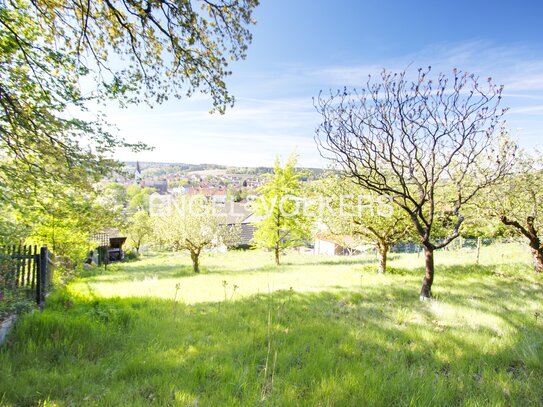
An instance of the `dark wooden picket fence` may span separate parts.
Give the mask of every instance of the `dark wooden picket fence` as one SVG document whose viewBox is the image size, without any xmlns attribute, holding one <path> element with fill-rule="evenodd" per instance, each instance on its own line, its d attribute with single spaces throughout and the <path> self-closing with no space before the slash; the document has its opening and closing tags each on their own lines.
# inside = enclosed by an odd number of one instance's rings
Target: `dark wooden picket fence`
<svg viewBox="0 0 543 407">
<path fill-rule="evenodd" d="M 46 247 L 42 247 L 27 245 L 12 245 L 10 246 L 0 247 L 0 251 L 3 255 L 11 258 L 12 262 L 9 267 L 9 272 L 4 275 L 3 281 L 0 281 L 0 288 L 7 290 L 12 290 L 18 292 L 25 291 L 34 297 L 37 304 L 42 308 L 44 304 L 46 295 L 51 286 L 55 263 L 54 258 L 54 254 Z"/>
</svg>

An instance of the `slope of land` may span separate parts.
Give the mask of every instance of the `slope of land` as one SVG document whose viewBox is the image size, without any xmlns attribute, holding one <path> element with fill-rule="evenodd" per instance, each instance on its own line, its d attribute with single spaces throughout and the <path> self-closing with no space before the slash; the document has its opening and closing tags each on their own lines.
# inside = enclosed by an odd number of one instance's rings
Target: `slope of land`
<svg viewBox="0 0 543 407">
<path fill-rule="evenodd" d="M 474 265 L 475 255 L 470 251 L 439 253 L 435 288 L 436 300 L 418 302 L 422 259 L 414 255 L 393 255 L 391 274 L 377 275 L 371 258 L 325 258 L 297 255 L 286 256 L 285 265 L 275 269 L 267 252 L 215 254 L 202 259 L 203 275 L 192 276 L 187 257 L 158 255 L 79 279 L 51 296 L 45 311 L 22 318 L 0 353 L 0 405 L 20 405 L 280 405 L 535 405 L 543 403 L 543 280 L 531 272 L 529 258 L 522 247 L 503 246 L 484 249 L 480 265 Z"/>
</svg>

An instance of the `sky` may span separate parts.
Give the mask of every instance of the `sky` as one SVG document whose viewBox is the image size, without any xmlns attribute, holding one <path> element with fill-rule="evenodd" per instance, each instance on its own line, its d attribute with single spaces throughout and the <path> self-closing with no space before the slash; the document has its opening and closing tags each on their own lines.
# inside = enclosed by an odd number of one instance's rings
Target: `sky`
<svg viewBox="0 0 543 407">
<path fill-rule="evenodd" d="M 235 106 L 222 115 L 208 113 L 212 103 L 200 94 L 151 108 L 142 105 L 121 109 L 111 108 L 106 112 L 109 120 L 119 128 L 119 135 L 132 142 L 142 141 L 155 147 L 153 151 L 136 153 L 121 150 L 116 158 L 122 160 L 219 164 L 241 166 L 271 166 L 277 156 L 285 158 L 292 152 L 299 153 L 299 165 L 322 168 L 328 164 L 319 154 L 313 137 L 321 116 L 314 110 L 312 98 L 318 96 L 319 91 L 349 87 L 359 87 L 365 83 L 368 74 L 378 73 L 384 68 L 395 71 L 431 66 L 434 73 L 451 73 L 453 68 L 474 73 L 484 79 L 491 76 L 496 83 L 504 85 L 503 107 L 511 108 L 506 115 L 507 127 L 522 147 L 531 148 L 542 144 L 543 136 L 543 1 L 495 1 L 360 0 L 262 0 L 255 14 L 257 25 L 252 29 L 253 39 L 246 59 L 231 65 L 232 74 L 227 80 L 228 89 L 236 98 Z"/>
</svg>

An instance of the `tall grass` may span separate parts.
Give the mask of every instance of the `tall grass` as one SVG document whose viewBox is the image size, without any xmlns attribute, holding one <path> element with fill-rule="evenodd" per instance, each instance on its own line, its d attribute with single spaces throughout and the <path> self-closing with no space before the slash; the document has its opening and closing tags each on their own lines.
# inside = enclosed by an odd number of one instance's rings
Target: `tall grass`
<svg viewBox="0 0 543 407">
<path fill-rule="evenodd" d="M 435 301 L 419 302 L 420 270 L 402 255 L 393 259 L 393 273 L 383 276 L 375 275 L 372 264 L 359 261 L 292 256 L 276 271 L 268 266 L 266 253 L 247 253 L 245 259 L 253 259 L 253 264 L 244 263 L 232 254 L 207 259 L 209 266 L 202 277 L 216 278 L 220 288 L 218 298 L 211 301 L 204 295 L 195 302 L 178 301 L 188 297 L 186 281 L 193 276 L 172 276 L 172 268 L 162 273 L 148 264 L 168 263 L 166 258 L 152 258 L 146 263 L 132 263 L 106 274 L 82 280 L 50 297 L 46 310 L 22 318 L 0 353 L 0 405 L 143 405 L 306 405 L 310 406 L 387 405 L 537 405 L 543 403 L 543 317 L 543 279 L 532 274 L 527 261 L 493 264 L 500 255 L 492 255 L 479 266 L 462 264 L 445 253 L 439 266 Z M 83 289 L 88 284 L 134 284 L 154 273 L 158 281 L 178 281 L 179 288 L 169 285 L 169 298 L 143 297 L 103 297 L 99 289 Z M 298 272 L 306 275 L 300 290 L 291 279 L 292 290 L 262 290 L 257 294 L 231 297 L 220 282 L 244 286 L 242 276 L 269 275 L 271 280 Z M 323 285 L 325 273 L 331 274 L 329 288 L 310 283 L 315 276 Z M 125 276 L 143 264 L 148 268 L 135 271 L 136 282 Z M 340 281 L 352 273 L 352 280 Z"/>
</svg>

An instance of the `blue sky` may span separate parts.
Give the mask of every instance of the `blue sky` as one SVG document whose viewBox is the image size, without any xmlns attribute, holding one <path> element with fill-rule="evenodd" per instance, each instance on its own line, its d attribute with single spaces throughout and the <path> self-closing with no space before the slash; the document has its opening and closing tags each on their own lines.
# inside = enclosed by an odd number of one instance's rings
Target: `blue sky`
<svg viewBox="0 0 543 407">
<path fill-rule="evenodd" d="M 131 141 L 141 140 L 156 147 L 154 151 L 135 154 L 121 150 L 117 158 L 125 160 L 201 163 L 213 163 L 244 166 L 271 166 L 277 154 L 284 157 L 293 151 L 299 152 L 301 165 L 319 167 L 327 165 L 319 156 L 313 137 L 320 118 L 313 108 L 312 99 L 320 90 L 363 85 L 368 74 L 378 72 L 383 68 L 394 70 L 432 66 L 434 73 L 451 72 L 454 67 L 477 74 L 483 78 L 492 77 L 496 82 L 505 86 L 503 107 L 511 107 L 506 116 L 508 127 L 524 148 L 539 145 L 543 132 L 543 2 L 535 1 L 514 2 L 510 1 L 385 1 L 264 0 L 256 12 L 257 25 L 253 30 L 253 42 L 249 49 L 247 59 L 232 65 L 233 74 L 227 81 L 230 91 L 236 98 L 236 105 L 223 115 L 209 115 L 210 102 L 200 95 L 179 101 L 172 101 L 152 109 L 142 106 L 108 112 L 109 120 L 117 125 L 120 135 Z"/>
</svg>

